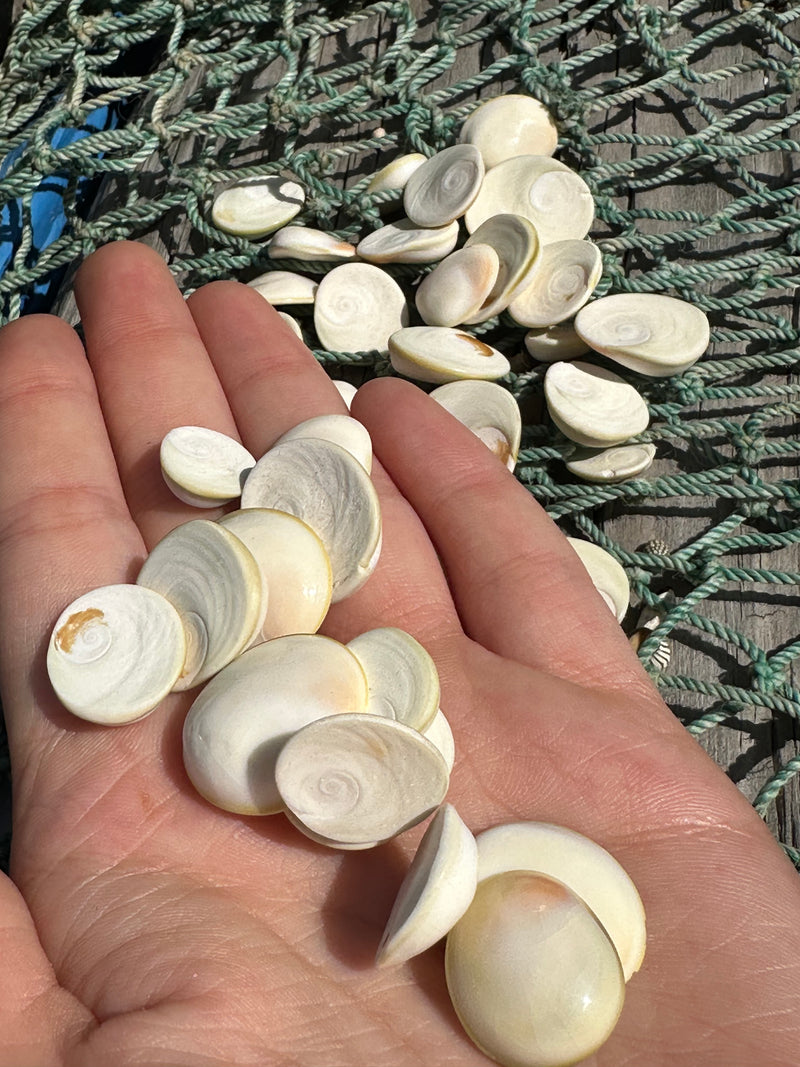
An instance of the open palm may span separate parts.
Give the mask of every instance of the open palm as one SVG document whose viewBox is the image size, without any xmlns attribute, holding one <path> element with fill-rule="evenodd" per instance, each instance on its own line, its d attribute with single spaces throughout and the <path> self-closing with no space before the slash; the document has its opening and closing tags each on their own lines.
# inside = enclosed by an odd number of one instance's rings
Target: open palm
<svg viewBox="0 0 800 1067">
<path fill-rule="evenodd" d="M 146 720 L 113 730 L 82 723 L 60 708 L 45 677 L 44 650 L 54 620 L 69 600 L 98 585 L 134 580 L 145 554 L 170 528 L 198 514 L 171 497 L 159 474 L 158 444 L 169 428 L 193 422 L 239 436 L 256 456 L 298 420 L 344 407 L 326 375 L 260 296 L 238 283 L 213 283 L 183 301 L 159 257 L 142 246 L 118 243 L 92 255 L 76 282 L 90 361 L 72 331 L 51 316 L 22 319 L 0 332 L 0 680 L 14 768 L 13 880 L 0 884 L 0 1065 L 98 1064 L 465 1065 L 488 1062 L 466 1039 L 446 998 L 440 945 L 400 968 L 376 970 L 371 958 L 421 828 L 368 852 L 340 853 L 308 842 L 280 816 L 247 819 L 215 810 L 192 791 L 181 765 L 180 730 L 192 694 L 171 697 Z M 591 1062 L 610 1065 L 761 1065 L 794 1063 L 800 1032 L 800 891 L 796 875 L 749 806 L 664 707 L 572 550 L 527 493 L 477 439 L 414 387 L 395 380 L 378 380 L 360 390 L 352 411 L 373 434 L 384 523 L 384 548 L 379 567 L 363 589 L 331 610 L 323 631 L 342 640 L 378 625 L 397 625 L 414 634 L 435 657 L 458 754 L 448 797 L 474 832 L 502 821 L 532 819 L 560 823 L 593 837 L 621 861 L 641 889 L 650 938 L 643 968 L 631 981 L 618 1030 Z"/>
</svg>

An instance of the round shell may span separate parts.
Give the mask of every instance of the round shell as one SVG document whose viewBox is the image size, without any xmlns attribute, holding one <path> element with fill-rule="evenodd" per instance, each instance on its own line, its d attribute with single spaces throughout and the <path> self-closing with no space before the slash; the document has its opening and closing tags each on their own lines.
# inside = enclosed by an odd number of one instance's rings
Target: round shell
<svg viewBox="0 0 800 1067">
<path fill-rule="evenodd" d="M 193 506 L 209 508 L 224 504 L 238 497 L 247 474 L 255 464 L 255 459 L 243 445 L 225 434 L 207 428 L 195 426 L 181 426 L 169 431 L 163 439 L 160 448 L 160 462 L 163 477 L 172 491 L 180 500 Z"/>
<path fill-rule="evenodd" d="M 212 209 L 212 221 L 217 228 L 232 234 L 253 238 L 263 237 L 284 225 L 297 215 L 303 206 L 305 199 L 304 189 L 297 183 L 278 176 L 269 176 L 248 179 L 225 190 L 216 197 Z"/>
<path fill-rule="evenodd" d="M 282 311 L 277 311 L 280 317 L 302 342 L 303 338 L 302 330 L 297 320 L 291 315 Z"/>
<path fill-rule="evenodd" d="M 544 247 L 530 283 L 508 306 L 509 313 L 519 324 L 531 327 L 545 327 L 559 323 L 573 316 L 586 302 L 602 277 L 602 258 L 599 248 L 590 242 L 581 240 L 567 240 L 550 243 Z"/>
<path fill-rule="evenodd" d="M 445 963 L 448 989 L 458 1017 L 474 1044 L 504 1067 L 565 1067 L 589 1056 L 610 1036 L 623 1007 L 625 986 L 619 960 L 611 942 L 592 912 L 564 884 L 529 871 L 512 871 L 479 881 L 472 903 L 447 936 Z"/>
<path fill-rule="evenodd" d="M 605 450 L 587 449 L 578 449 L 566 462 L 566 468 L 573 474 L 586 481 L 598 483 L 615 483 L 638 476 L 646 471 L 652 463 L 656 452 L 655 445 L 648 443 L 616 446 Z"/>
<path fill-rule="evenodd" d="M 318 289 L 314 312 L 314 323 L 321 345 L 331 351 L 355 352 L 376 350 L 386 354 L 390 335 L 408 323 L 408 309 L 404 292 L 390 275 L 377 266 L 367 263 L 350 263 L 336 267 L 323 278 Z"/>
<path fill-rule="evenodd" d="M 58 698 L 69 711 L 86 720 L 107 725 L 123 724 L 139 719 L 153 710 L 174 686 L 182 670 L 186 649 L 183 625 L 175 608 L 156 592 L 134 585 L 119 584 L 102 587 L 80 596 L 64 610 L 56 621 L 47 650 L 47 668 L 51 683 Z"/>
<path fill-rule="evenodd" d="M 356 253 L 355 246 L 324 231 L 302 226 L 285 226 L 272 237 L 268 246 L 268 254 L 272 259 L 287 258 L 308 261 L 330 261 L 351 259 Z"/>
<path fill-rule="evenodd" d="M 500 266 L 498 254 L 491 246 L 477 244 L 468 248 L 463 248 L 449 255 L 423 279 L 417 290 L 415 300 L 417 309 L 424 322 L 429 325 L 454 327 L 477 314 L 487 300 L 496 282 Z"/>
<path fill-rule="evenodd" d="M 569 543 L 578 555 L 585 567 L 593 584 L 618 621 L 621 622 L 627 611 L 630 600 L 630 584 L 626 573 L 617 560 L 607 551 L 594 543 L 580 539 L 567 537 Z"/>
<path fill-rule="evenodd" d="M 481 322 L 500 313 L 523 291 L 536 267 L 541 250 L 540 242 L 535 229 L 529 221 L 519 215 L 509 214 L 497 214 L 484 222 L 467 240 L 465 249 L 484 244 L 494 248 L 499 258 L 499 269 L 493 287 L 478 310 L 464 320 L 465 325 Z"/>
<path fill-rule="evenodd" d="M 458 144 L 442 150 L 431 157 L 410 175 L 404 189 L 404 209 L 406 214 L 416 225 L 424 227 L 437 227 L 446 225 L 461 217 L 478 194 L 484 175 L 485 168 L 480 152 L 472 144 Z"/>
<path fill-rule="evenodd" d="M 572 325 L 556 325 L 544 330 L 531 330 L 524 336 L 524 345 L 529 355 L 537 361 L 550 363 L 568 361 L 588 353 L 589 349 L 585 342 L 577 334 Z"/>
<path fill-rule="evenodd" d="M 259 275 L 246 284 L 252 287 L 272 305 L 290 305 L 313 304 L 318 288 L 318 283 L 313 279 L 295 272 L 275 270 Z"/>
<path fill-rule="evenodd" d="M 492 382 L 476 380 L 466 380 L 448 383 L 433 390 L 430 396 L 476 434 L 501 460 L 513 472 L 520 444 L 522 423 L 520 411 L 516 400 L 508 390 Z"/>
<path fill-rule="evenodd" d="M 364 632 L 349 642 L 347 647 L 359 660 L 366 675 L 369 689 L 369 712 L 397 720 L 421 732 L 425 731 L 437 714 L 440 694 L 439 676 L 433 660 L 427 651 L 418 641 L 405 631 L 392 627 L 383 627 Z"/>
<path fill-rule="evenodd" d="M 318 718 L 362 712 L 367 704 L 367 683 L 358 661 L 342 644 L 321 635 L 288 635 L 259 645 L 244 653 L 209 682 L 193 703 L 183 728 L 183 759 L 188 776 L 199 793 L 217 807 L 242 814 L 272 814 L 283 809 L 275 781 L 275 764 L 285 743 L 299 729 Z"/>
<path fill-rule="evenodd" d="M 459 140 L 476 146 L 480 151 L 487 170 L 510 158 L 527 154 L 552 156 L 557 146 L 558 133 L 550 113 L 542 103 L 534 98 L 518 94 L 506 94 L 483 102 L 468 116 L 461 129 Z"/>
<path fill-rule="evenodd" d="M 606 447 L 621 443 L 644 431 L 649 423 L 649 411 L 645 400 L 635 388 L 619 376 L 603 368 L 578 361 L 571 363 L 563 362 L 552 364 L 545 374 L 544 391 L 550 417 L 558 428 L 571 440 L 588 447 Z"/>
<path fill-rule="evenodd" d="M 286 441 L 313 438 L 331 441 L 339 445 L 351 454 L 364 468 L 367 473 L 371 473 L 372 465 L 372 442 L 368 431 L 362 424 L 352 417 L 342 414 L 330 414 L 313 417 L 294 426 L 280 437 L 277 443 Z"/>
<path fill-rule="evenodd" d="M 441 227 L 429 228 L 419 226 L 406 219 L 382 227 L 363 238 L 357 246 L 359 258 L 374 263 L 431 263 L 442 259 L 454 250 L 459 234 L 458 222 L 454 221 Z"/>
<path fill-rule="evenodd" d="M 394 333 L 389 340 L 390 361 L 397 372 L 420 381 L 436 383 L 444 383 L 462 378 L 497 379 L 510 372 L 510 364 L 503 354 L 476 338 L 459 330 L 445 327 L 406 327 Z"/>
<path fill-rule="evenodd" d="M 624 366 L 644 375 L 660 377 L 681 373 L 693 365 L 705 351 L 710 341 L 710 326 L 707 316 L 698 308 L 688 302 L 664 295 L 631 293 L 602 297 L 581 310 L 575 320 L 575 329 L 589 346 Z"/>
</svg>

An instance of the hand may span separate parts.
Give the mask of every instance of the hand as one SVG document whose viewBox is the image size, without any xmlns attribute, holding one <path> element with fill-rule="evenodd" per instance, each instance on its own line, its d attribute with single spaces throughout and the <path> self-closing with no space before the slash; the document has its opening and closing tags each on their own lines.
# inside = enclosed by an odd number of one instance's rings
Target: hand
<svg viewBox="0 0 800 1067">
<path fill-rule="evenodd" d="M 258 294 L 234 282 L 212 283 L 184 302 L 160 259 L 143 245 L 107 245 L 85 262 L 76 282 L 89 359 L 67 325 L 47 315 L 21 319 L 0 332 L 0 678 L 14 772 L 13 880 L 0 883 L 0 1065 L 236 1064 L 463 1067 L 489 1063 L 464 1036 L 446 997 L 440 945 L 400 969 L 374 969 L 371 961 L 395 893 L 423 828 L 368 852 L 340 853 L 309 843 L 281 817 L 243 818 L 215 810 L 194 793 L 181 767 L 180 730 L 192 693 L 171 697 L 149 717 L 126 727 L 104 728 L 81 722 L 59 707 L 46 678 L 43 655 L 54 619 L 72 598 L 98 585 L 134 580 L 146 552 L 172 527 L 199 514 L 171 497 L 159 474 L 158 445 L 167 429 L 192 422 L 237 435 L 258 456 L 288 427 L 317 413 L 345 410 L 328 377 Z M 568 825 L 607 847 L 630 872 L 645 902 L 650 941 L 642 970 L 631 980 L 618 1028 L 593 1062 L 616 1067 L 783 1065 L 796 1061 L 800 1027 L 800 880 L 752 809 L 664 706 L 564 538 L 529 495 L 473 435 L 410 384 L 385 378 L 360 389 L 352 410 L 373 435 L 384 521 L 384 550 L 378 569 L 360 592 L 333 608 L 323 630 L 342 641 L 379 624 L 411 631 L 434 655 L 458 752 L 448 797 L 474 832 L 503 821 L 535 819 Z"/>
</svg>

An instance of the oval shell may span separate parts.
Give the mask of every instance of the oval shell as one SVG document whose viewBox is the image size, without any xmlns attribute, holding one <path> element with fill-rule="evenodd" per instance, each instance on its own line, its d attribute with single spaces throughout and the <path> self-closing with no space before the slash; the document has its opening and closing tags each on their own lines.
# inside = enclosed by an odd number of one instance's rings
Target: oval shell
<svg viewBox="0 0 800 1067">
<path fill-rule="evenodd" d="M 552 156 L 557 146 L 558 136 L 557 129 L 547 108 L 535 98 L 519 94 L 505 94 L 483 102 L 466 119 L 461 129 L 459 140 L 476 146 L 480 151 L 487 170 L 509 158 L 528 154 Z"/>
<path fill-rule="evenodd" d="M 405 294 L 395 280 L 381 268 L 369 263 L 351 263 L 337 266 L 323 278 L 318 288 L 314 312 L 314 323 L 321 345 L 331 351 L 355 352 L 376 350 L 386 354 L 390 335 L 407 324 L 409 315 Z"/>
<path fill-rule="evenodd" d="M 567 537 L 568 542 L 581 559 L 596 589 L 609 608 L 614 614 L 618 622 L 622 621 L 628 609 L 630 601 L 630 584 L 626 573 L 620 563 L 608 552 L 600 546 L 582 539 Z"/>
<path fill-rule="evenodd" d="M 366 187 L 366 192 L 371 194 L 383 192 L 402 192 L 411 174 L 426 162 L 426 157 L 421 153 L 411 153 L 397 157 L 388 163 L 373 175 Z"/>
<path fill-rule="evenodd" d="M 403 202 L 406 214 L 416 225 L 424 227 L 437 227 L 446 225 L 461 217 L 475 198 L 481 186 L 485 169 L 481 155 L 477 148 L 468 144 L 458 144 L 442 150 L 431 157 L 411 174 L 405 186 Z"/>
<path fill-rule="evenodd" d="M 544 245 L 530 284 L 507 307 L 510 314 L 519 324 L 531 327 L 545 327 L 557 324 L 574 315 L 588 300 L 602 276 L 602 257 L 598 246 L 584 240 L 564 240 Z"/>
<path fill-rule="evenodd" d="M 498 379 L 510 371 L 509 361 L 498 351 L 477 338 L 456 329 L 441 327 L 420 326 L 406 328 L 393 333 L 389 340 L 390 361 L 397 372 L 420 381 L 436 383 L 444 383 L 463 378 Z"/>
<path fill-rule="evenodd" d="M 313 279 L 295 272 L 278 270 L 274 270 L 263 273 L 247 283 L 250 287 L 254 289 L 272 305 L 290 305 L 313 304 L 318 288 L 318 283 Z"/>
<path fill-rule="evenodd" d="M 247 473 L 255 464 L 255 459 L 243 445 L 227 435 L 204 427 L 182 426 L 172 429 L 163 437 L 160 448 L 160 463 L 163 477 L 174 494 L 184 502 L 194 506 L 211 508 L 231 501 L 239 496 Z"/>
<path fill-rule="evenodd" d="M 585 342 L 578 336 L 572 325 L 563 324 L 550 327 L 544 330 L 531 330 L 524 336 L 524 345 L 529 355 L 537 361 L 549 363 L 567 361 L 577 358 L 588 353 L 589 349 Z"/>
<path fill-rule="evenodd" d="M 648 443 L 622 445 L 603 450 L 589 449 L 578 449 L 565 463 L 567 470 L 583 480 L 598 483 L 616 483 L 642 474 L 651 466 L 656 452 L 655 445 Z"/>
<path fill-rule="evenodd" d="M 491 245 L 475 244 L 452 253 L 443 260 L 422 281 L 418 287 L 415 299 L 417 309 L 424 322 L 429 325 L 455 327 L 478 313 L 494 287 L 500 267 L 499 255 Z"/>
<path fill-rule="evenodd" d="M 635 388 L 619 376 L 604 368 L 577 361 L 572 363 L 562 362 L 552 364 L 545 373 L 544 392 L 550 417 L 557 427 L 571 440 L 588 447 L 605 447 L 619 444 L 644 431 L 649 423 L 649 411 L 645 400 Z"/>
<path fill-rule="evenodd" d="M 328 414 L 313 417 L 297 424 L 281 436 L 275 443 L 294 440 L 313 438 L 331 441 L 339 445 L 352 455 L 364 468 L 367 473 L 371 473 L 372 465 L 372 443 L 369 433 L 362 423 L 347 415 L 341 414 Z"/>
<path fill-rule="evenodd" d="M 488 219 L 472 233 L 465 244 L 465 248 L 486 244 L 494 248 L 499 258 L 499 268 L 495 283 L 478 311 L 464 320 L 465 325 L 482 322 L 504 310 L 526 287 L 532 274 L 536 269 L 541 247 L 536 229 L 529 221 L 518 215 L 500 213 Z"/>
<path fill-rule="evenodd" d="M 476 434 L 508 468 L 513 471 L 520 446 L 522 423 L 519 407 L 511 392 L 495 383 L 476 380 L 463 380 L 442 385 L 432 391 L 429 395 Z"/>
<path fill-rule="evenodd" d="M 374 263 L 394 262 L 403 263 L 431 263 L 442 259 L 454 250 L 459 234 L 458 222 L 454 221 L 443 226 L 433 228 L 421 227 L 407 219 L 386 225 L 363 238 L 357 246 L 359 258 Z"/>
<path fill-rule="evenodd" d="M 355 246 L 324 231 L 302 226 L 285 226 L 272 237 L 268 246 L 268 254 L 272 259 L 287 258 L 309 261 L 330 261 L 352 259 L 356 253 Z"/>
<path fill-rule="evenodd" d="M 212 221 L 217 228 L 235 235 L 256 238 L 263 237 L 284 225 L 298 214 L 305 202 L 305 192 L 298 183 L 279 176 L 267 176 L 247 179 L 222 191 L 215 199 L 212 209 Z"/>
<path fill-rule="evenodd" d="M 369 693 L 369 712 L 397 720 L 421 732 L 425 731 L 437 714 L 440 694 L 439 678 L 433 659 L 424 647 L 408 633 L 396 627 L 382 627 L 366 631 L 350 641 L 347 647 L 359 660 L 367 678 Z"/>
</svg>

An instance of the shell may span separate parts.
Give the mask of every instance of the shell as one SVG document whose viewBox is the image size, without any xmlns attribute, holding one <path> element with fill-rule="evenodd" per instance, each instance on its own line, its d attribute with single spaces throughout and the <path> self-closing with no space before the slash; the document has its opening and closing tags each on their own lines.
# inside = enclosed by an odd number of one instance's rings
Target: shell
<svg viewBox="0 0 800 1067">
<path fill-rule="evenodd" d="M 410 153 L 398 157 L 391 161 L 373 175 L 366 187 L 366 192 L 370 194 L 392 191 L 402 192 L 410 176 L 425 162 L 427 157 L 420 153 Z"/>
<path fill-rule="evenodd" d="M 264 641 L 289 634 L 316 633 L 324 620 L 331 602 L 332 588 L 332 573 L 329 557 L 320 539 L 309 526 L 293 515 L 271 509 L 249 508 L 230 513 L 219 520 L 222 525 L 240 539 L 251 552 L 260 570 L 263 588 L 268 589 L 268 608 L 257 637 Z"/>
<path fill-rule="evenodd" d="M 296 425 L 282 435 L 276 443 L 292 440 L 313 438 L 331 441 L 339 445 L 351 454 L 370 475 L 372 467 L 372 442 L 368 431 L 362 424 L 352 417 L 342 414 L 330 414 L 313 417 Z"/>
<path fill-rule="evenodd" d="M 275 781 L 275 765 L 282 747 L 296 731 L 318 718 L 363 712 L 367 701 L 366 679 L 356 658 L 342 644 L 323 636 L 302 634 L 281 637 L 250 649 L 211 680 L 192 704 L 183 727 L 183 760 L 188 775 L 197 791 L 215 806 L 244 815 L 271 814 L 283 809 Z"/>
<path fill-rule="evenodd" d="M 443 226 L 461 217 L 477 196 L 484 176 L 485 168 L 480 152 L 471 144 L 458 144 L 442 150 L 431 157 L 410 175 L 404 189 L 403 203 L 406 216 L 419 226 L 426 227 Z"/>
<path fill-rule="evenodd" d="M 381 542 L 381 523 L 380 506 L 375 488 L 361 464 L 340 446 L 332 442 L 309 438 L 283 442 L 274 446 L 258 462 L 245 483 L 241 503 L 243 508 L 262 507 L 284 511 L 303 519 L 319 537 L 329 555 L 333 576 L 332 602 L 343 599 L 364 584 L 377 563 Z"/>
<path fill-rule="evenodd" d="M 423 382 L 444 383 L 463 378 L 497 379 L 510 372 L 510 364 L 503 354 L 476 338 L 459 330 L 445 327 L 406 327 L 394 333 L 389 340 L 389 355 L 393 368 L 399 373 Z"/>
<path fill-rule="evenodd" d="M 510 213 L 524 216 L 535 226 L 540 242 L 544 245 L 557 241 L 584 238 L 590 230 L 594 217 L 594 203 L 591 192 L 581 176 L 563 164 L 545 155 L 524 155 L 505 160 L 487 172 L 480 191 L 464 218 L 467 230 L 472 233 L 491 216 L 500 213 Z"/>
<path fill-rule="evenodd" d="M 477 848 L 475 839 L 452 805 L 444 803 L 435 814 L 423 837 L 395 900 L 376 954 L 376 964 L 380 966 L 400 964 L 424 951 L 445 936 L 472 903 L 477 883 Z"/>
<path fill-rule="evenodd" d="M 568 361 L 588 353 L 589 349 L 585 343 L 576 333 L 572 325 L 557 325 L 544 330 L 530 331 L 524 336 L 524 345 L 529 355 L 534 359 L 541 362 L 555 362 Z"/>
<path fill-rule="evenodd" d="M 271 305 L 291 305 L 314 304 L 319 285 L 315 280 L 295 272 L 276 270 L 263 273 L 246 284 L 258 291 Z"/>
<path fill-rule="evenodd" d="M 214 201 L 211 214 L 213 224 L 219 229 L 235 235 L 256 238 L 265 236 L 287 223 L 299 213 L 305 203 L 305 192 L 299 184 L 279 176 L 272 175 L 247 179 L 221 192 Z"/>
<path fill-rule="evenodd" d="M 508 312 L 519 324 L 531 327 L 545 327 L 557 324 L 574 315 L 587 301 L 602 277 L 602 258 L 599 248 L 590 242 L 582 240 L 565 240 L 551 243 L 544 247 L 530 284 L 509 305 Z"/>
<path fill-rule="evenodd" d="M 660 624 L 664 619 L 666 612 L 665 607 L 660 610 L 645 604 L 640 611 L 637 621 L 637 629 L 629 636 L 629 643 L 637 653 L 644 642 Z M 645 665 L 660 670 L 667 670 L 671 660 L 672 646 L 670 640 L 662 639 L 658 643 L 655 649 L 649 656 L 644 658 Z"/>
<path fill-rule="evenodd" d="M 530 222 L 519 215 L 509 214 L 497 214 L 478 227 L 465 243 L 466 249 L 483 243 L 494 248 L 498 256 L 500 265 L 494 285 L 478 311 L 464 320 L 464 324 L 472 324 L 485 321 L 504 310 L 523 290 L 529 284 L 532 273 L 536 268 L 541 249 L 536 230 Z"/>
<path fill-rule="evenodd" d="M 615 616 L 618 622 L 622 621 L 627 611 L 630 600 L 630 584 L 624 569 L 610 553 L 596 544 L 581 539 L 566 537 L 569 543 L 576 552 L 584 565 L 594 586 Z"/>
<path fill-rule="evenodd" d="M 439 709 L 431 723 L 423 732 L 424 736 L 439 750 L 443 757 L 449 773 L 452 772 L 455 759 L 455 745 L 452 730 L 443 712 Z"/>
<path fill-rule="evenodd" d="M 422 280 L 417 290 L 415 300 L 417 309 L 424 322 L 429 325 L 455 327 L 478 313 L 494 287 L 501 264 L 497 252 L 489 245 L 477 244 L 468 248 L 463 248 L 449 255 Z"/>
<path fill-rule="evenodd" d="M 317 720 L 294 734 L 285 744 L 276 763 L 276 781 L 289 818 L 304 833 L 306 829 L 326 843 L 368 847 L 392 837 L 423 820 L 443 801 L 450 780 L 443 758 L 436 747 L 415 730 L 395 720 L 369 714 L 345 714 Z"/>
<path fill-rule="evenodd" d="M 645 954 L 646 930 L 644 907 L 633 881 L 616 859 L 598 844 L 581 834 L 561 826 L 537 822 L 521 822 L 498 825 L 477 835 L 478 879 L 482 880 L 503 872 L 517 870 L 534 871 L 562 882 L 593 912 L 614 945 L 620 959 L 626 983 L 640 967 Z"/>
<path fill-rule="evenodd" d="M 654 445 L 649 443 L 615 446 L 605 450 L 585 449 L 576 450 L 566 462 L 566 468 L 573 474 L 586 481 L 600 483 L 616 483 L 640 475 L 652 465 L 656 450 Z"/>
<path fill-rule="evenodd" d="M 170 430 L 162 440 L 160 448 L 160 464 L 164 480 L 174 494 L 185 503 L 199 507 L 209 508 L 224 504 L 239 497 L 245 477 L 256 461 L 248 450 L 236 440 L 220 432 L 197 426 L 181 426 Z"/>
<path fill-rule="evenodd" d="M 388 273 L 370 263 L 352 263 L 339 266 L 330 271 L 320 282 L 314 313 L 314 323 L 321 345 L 328 350 L 350 352 L 378 350 L 382 354 L 387 353 L 389 336 L 407 324 L 409 316 L 405 295 L 400 287 Z"/>
<path fill-rule="evenodd" d="M 291 315 L 282 311 L 277 312 L 280 317 L 289 327 L 296 336 L 302 341 L 303 337 L 302 330 L 298 321 Z"/>
<path fill-rule="evenodd" d="M 178 611 L 186 632 L 187 653 L 181 676 L 174 689 L 183 690 L 205 681 L 242 652 L 260 627 L 264 612 L 261 576 L 253 556 L 237 537 L 216 523 L 200 518 L 180 525 L 165 536 L 153 549 L 143 564 L 136 584 L 152 589 L 168 599 Z"/>
<path fill-rule="evenodd" d="M 447 936 L 445 963 L 447 984 L 456 1013 L 470 1038 L 481 1050 L 504 1067 L 562 1067 L 584 1059 L 603 1044 L 613 1030 L 623 1006 L 625 986 L 618 957 L 602 926 L 580 899 L 559 882 L 531 871 L 512 871 L 480 881 L 471 905 Z"/>
<path fill-rule="evenodd" d="M 544 379 L 544 392 L 550 417 L 555 424 L 569 439 L 587 447 L 602 448 L 622 443 L 644 431 L 649 423 L 649 411 L 645 400 L 635 388 L 619 376 L 603 368 L 578 361 L 572 363 L 560 362 L 549 366 Z"/>
<path fill-rule="evenodd" d="M 461 129 L 458 141 L 475 145 L 480 151 L 487 170 L 510 158 L 527 154 L 552 156 L 557 146 L 558 132 L 549 112 L 543 104 L 534 98 L 518 94 L 506 94 L 484 101 L 468 116 Z"/>
<path fill-rule="evenodd" d="M 600 298 L 581 310 L 575 320 L 575 329 L 590 347 L 640 374 L 659 377 L 682 373 L 694 364 L 708 347 L 710 340 L 710 325 L 707 317 L 700 309 L 685 301 L 664 295 L 625 293 Z"/>
<path fill-rule="evenodd" d="M 418 641 L 405 631 L 392 627 L 383 627 L 366 631 L 350 641 L 347 647 L 359 660 L 367 678 L 369 690 L 368 712 L 397 720 L 421 732 L 425 731 L 437 714 L 440 694 L 439 676 L 433 660 L 427 651 Z"/>
<path fill-rule="evenodd" d="M 332 379 L 332 383 L 336 388 L 349 411 L 353 399 L 357 391 L 357 387 L 348 381 Z"/>
<path fill-rule="evenodd" d="M 139 586 L 121 584 L 101 587 L 82 595 L 65 608 L 55 623 L 48 646 L 46 661 L 49 678 L 58 699 L 72 713 L 88 721 L 109 725 L 132 722 L 150 713 L 172 689 L 181 673 L 187 649 L 182 622 L 175 608 L 159 594 Z"/>
<path fill-rule="evenodd" d="M 431 263 L 442 259 L 454 250 L 460 230 L 456 221 L 436 228 L 421 227 L 407 219 L 395 223 L 387 224 L 364 237 L 357 246 L 358 257 L 372 263 Z"/>
<path fill-rule="evenodd" d="M 518 403 L 510 392 L 495 383 L 471 379 L 448 383 L 433 390 L 429 395 L 477 435 L 487 446 L 513 472 L 520 445 L 522 422 Z"/>
<path fill-rule="evenodd" d="M 286 258 L 308 261 L 324 261 L 345 260 L 353 258 L 356 253 L 355 246 L 324 231 L 302 226 L 285 226 L 272 237 L 268 246 L 268 256 L 273 259 Z"/>
</svg>

